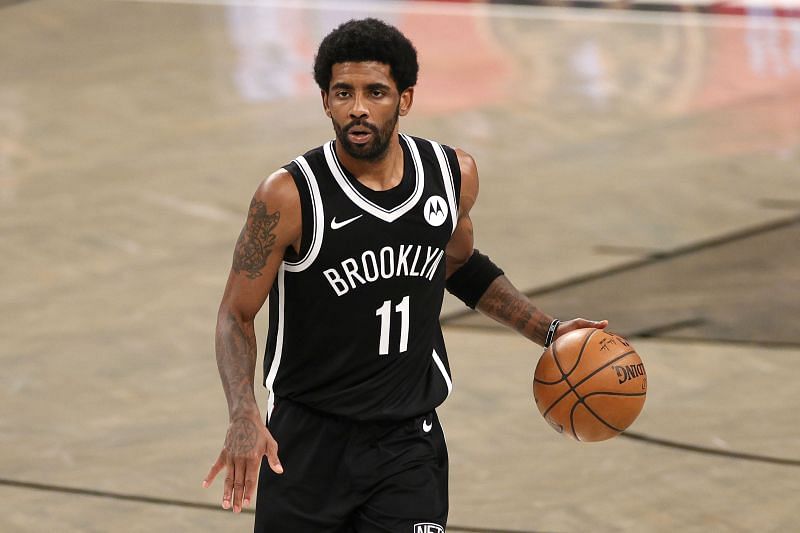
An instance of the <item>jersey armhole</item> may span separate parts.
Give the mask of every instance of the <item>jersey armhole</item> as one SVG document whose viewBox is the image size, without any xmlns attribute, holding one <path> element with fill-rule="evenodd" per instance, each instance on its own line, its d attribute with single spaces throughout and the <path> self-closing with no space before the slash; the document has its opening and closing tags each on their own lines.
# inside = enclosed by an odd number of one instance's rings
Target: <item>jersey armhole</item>
<svg viewBox="0 0 800 533">
<path fill-rule="evenodd" d="M 313 264 L 319 253 L 322 243 L 324 231 L 325 217 L 319 184 L 316 177 L 305 156 L 300 156 L 284 168 L 292 175 L 300 196 L 302 229 L 301 238 L 301 245 L 299 253 L 285 255 L 283 263 L 286 271 L 293 272 L 301 272 Z"/>
<path fill-rule="evenodd" d="M 289 247 L 284 254 L 284 260 L 289 263 L 298 263 L 307 255 L 313 243 L 313 234 L 314 220 L 312 207 L 312 196 L 306 179 L 296 160 L 282 167 L 292 176 L 300 196 L 301 219 L 302 223 L 301 238 L 301 243 L 299 252 L 295 252 L 294 247 Z"/>
<path fill-rule="evenodd" d="M 461 171 L 456 151 L 452 148 L 446 145 L 442 145 L 453 177 L 453 181 L 456 205 L 457 209 L 460 208 L 461 176 Z"/>
</svg>

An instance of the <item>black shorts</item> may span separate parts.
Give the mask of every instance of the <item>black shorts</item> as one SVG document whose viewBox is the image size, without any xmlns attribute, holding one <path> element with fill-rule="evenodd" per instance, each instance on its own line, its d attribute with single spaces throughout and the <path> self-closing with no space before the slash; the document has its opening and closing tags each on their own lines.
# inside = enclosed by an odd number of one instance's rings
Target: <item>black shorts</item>
<svg viewBox="0 0 800 533">
<path fill-rule="evenodd" d="M 375 423 L 357 422 L 321 413 L 287 400 L 278 398 L 268 423 L 269 430 L 279 444 L 278 454 L 284 469 L 283 475 L 274 474 L 264 457 L 260 468 L 255 523 L 255 533 L 364 533 L 368 532 L 415 533 L 437 533 L 445 530 L 448 508 L 448 459 L 444 436 L 435 411 L 404 421 Z"/>
</svg>

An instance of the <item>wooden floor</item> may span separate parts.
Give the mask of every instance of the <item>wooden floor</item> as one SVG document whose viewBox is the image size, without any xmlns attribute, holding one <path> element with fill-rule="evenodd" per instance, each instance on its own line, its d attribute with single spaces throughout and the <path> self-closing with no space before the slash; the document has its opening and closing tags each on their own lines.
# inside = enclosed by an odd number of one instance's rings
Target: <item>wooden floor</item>
<svg viewBox="0 0 800 533">
<path fill-rule="evenodd" d="M 253 514 L 234 515 L 219 510 L 220 486 L 204 492 L 199 483 L 222 445 L 227 415 L 213 355 L 213 324 L 235 241 L 254 187 L 267 173 L 333 136 L 309 73 L 316 44 L 334 25 L 353 17 L 376 15 L 402 28 L 419 49 L 422 70 L 413 110 L 402 130 L 461 147 L 475 155 L 483 180 L 474 216 L 477 246 L 502 265 L 513 282 L 553 315 L 609 318 L 613 329 L 630 336 L 648 368 L 649 394 L 643 413 L 629 433 L 605 443 L 577 444 L 554 433 L 535 410 L 530 381 L 540 350 L 446 298 L 443 318 L 456 390 L 441 410 L 451 454 L 451 532 L 789 532 L 800 520 L 800 387 L 800 117 L 800 18 L 770 16 L 767 7 L 743 16 L 420 2 L 329 2 L 36 0 L 0 3 L 0 451 L 0 532 L 105 532 L 250 531 Z M 258 317 L 259 339 L 267 333 L 265 316 Z"/>
</svg>

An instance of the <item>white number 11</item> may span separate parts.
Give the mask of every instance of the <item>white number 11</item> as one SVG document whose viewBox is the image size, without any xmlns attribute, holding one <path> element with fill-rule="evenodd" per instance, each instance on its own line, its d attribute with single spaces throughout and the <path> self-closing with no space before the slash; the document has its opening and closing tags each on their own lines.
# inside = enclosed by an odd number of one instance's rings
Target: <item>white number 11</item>
<svg viewBox="0 0 800 533">
<path fill-rule="evenodd" d="M 380 328 L 379 355 L 388 355 L 389 351 L 390 326 L 391 318 L 391 300 L 383 301 L 382 306 L 376 310 L 376 316 L 380 317 Z M 409 297 L 408 295 L 403 298 L 401 302 L 395 306 L 395 311 L 401 314 L 401 329 L 399 353 L 407 352 L 409 329 Z"/>
</svg>

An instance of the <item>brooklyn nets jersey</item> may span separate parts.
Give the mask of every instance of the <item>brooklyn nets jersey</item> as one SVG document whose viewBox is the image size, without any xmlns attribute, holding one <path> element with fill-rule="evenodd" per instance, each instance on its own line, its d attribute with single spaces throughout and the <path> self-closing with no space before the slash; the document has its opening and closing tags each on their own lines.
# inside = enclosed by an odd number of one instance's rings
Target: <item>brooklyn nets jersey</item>
<svg viewBox="0 0 800 533">
<path fill-rule="evenodd" d="M 397 420 L 425 413 L 442 403 L 453 389 L 439 318 L 445 285 L 445 249 L 457 222 L 461 175 L 454 150 L 435 142 L 400 134 L 404 158 L 404 174 L 399 185 L 387 191 L 373 191 L 359 182 L 339 161 L 332 141 L 305 154 L 284 167 L 293 177 L 300 194 L 303 227 L 300 253 L 288 249 L 269 295 L 269 328 L 264 365 L 265 383 L 270 390 L 270 413 L 274 397 L 284 397 L 321 411 L 358 420 Z"/>
</svg>

